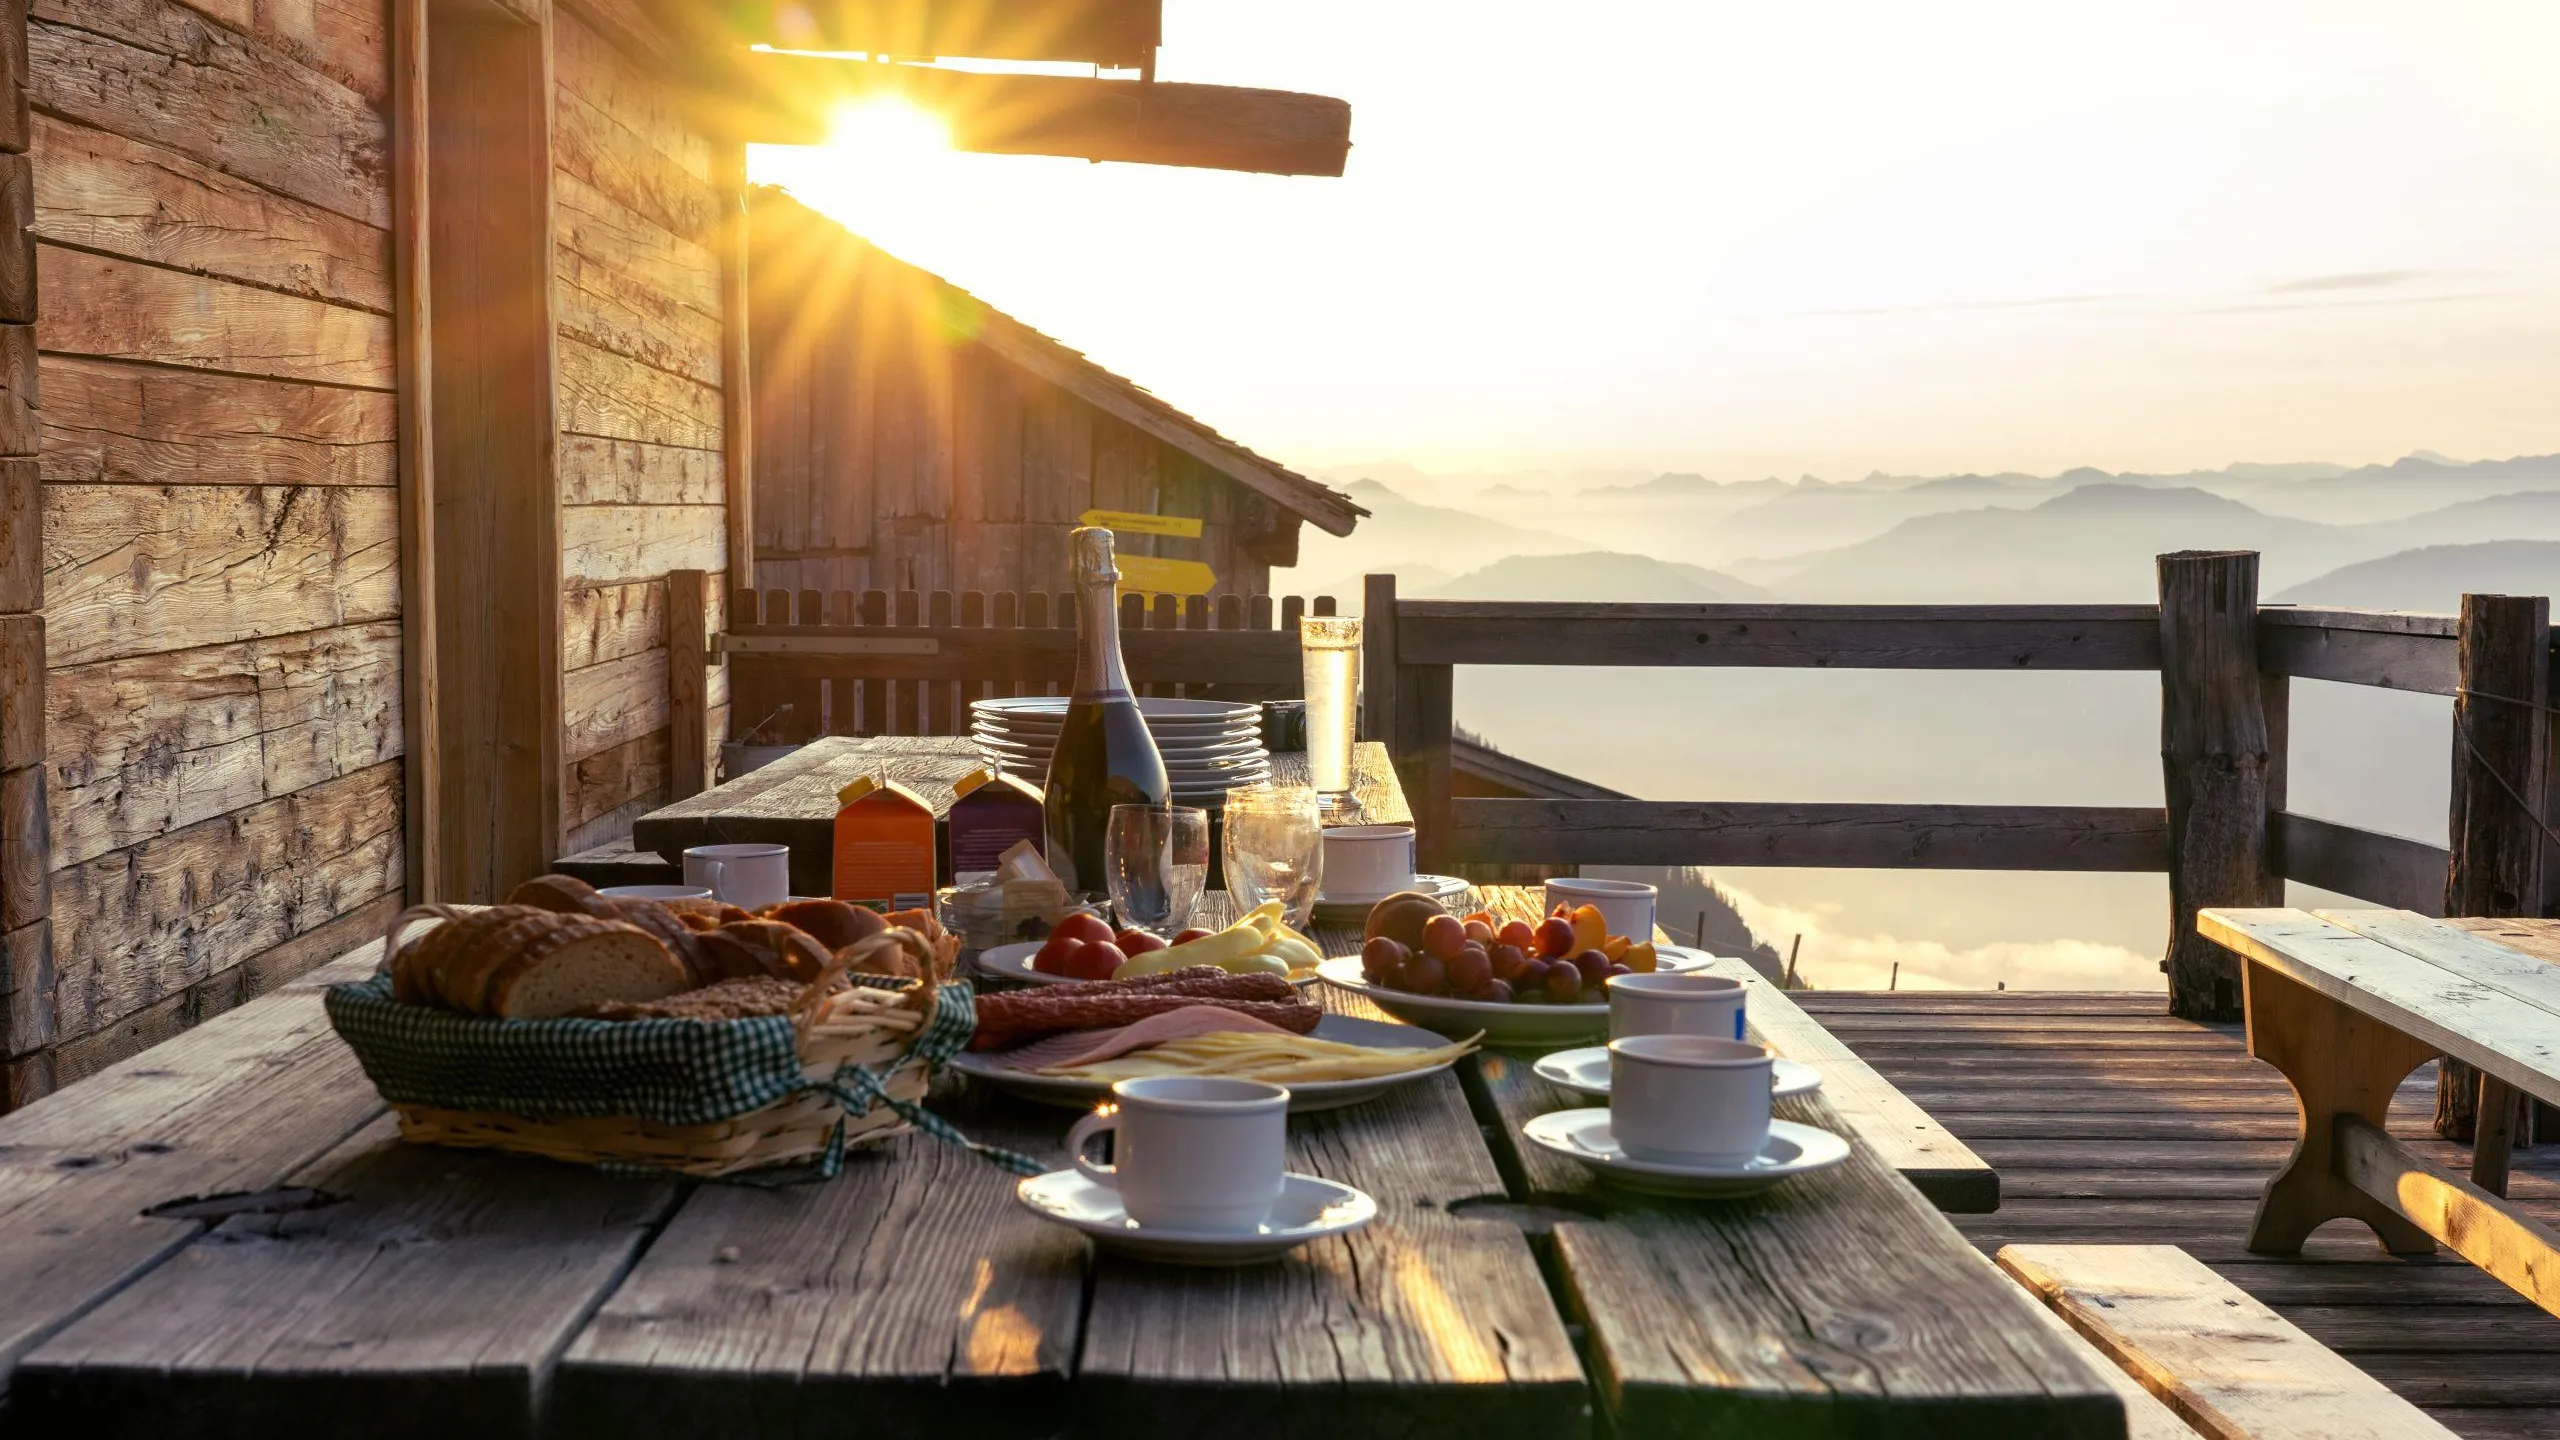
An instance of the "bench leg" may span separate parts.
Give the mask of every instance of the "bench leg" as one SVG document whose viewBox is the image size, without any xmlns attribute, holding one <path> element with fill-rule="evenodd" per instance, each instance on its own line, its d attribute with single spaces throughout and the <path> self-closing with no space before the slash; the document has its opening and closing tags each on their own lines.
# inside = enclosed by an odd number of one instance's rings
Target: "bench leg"
<svg viewBox="0 0 2560 1440">
<path fill-rule="evenodd" d="M 2253 1253 L 2298 1254 L 2310 1234 L 2329 1219 L 2352 1218 L 2365 1222 L 2392 1254 L 2431 1254 L 2435 1243 L 2421 1229 L 2342 1180 L 2335 1163 L 2335 1117 L 2352 1113 L 2382 1128 L 2398 1084 L 2419 1065 L 2437 1056 L 2434 1050 L 2258 964 L 2243 962 L 2249 1053 L 2276 1066 L 2294 1088 L 2302 1118 L 2302 1133 L 2288 1164 L 2269 1184 L 2259 1206 L 2247 1247 Z"/>
</svg>

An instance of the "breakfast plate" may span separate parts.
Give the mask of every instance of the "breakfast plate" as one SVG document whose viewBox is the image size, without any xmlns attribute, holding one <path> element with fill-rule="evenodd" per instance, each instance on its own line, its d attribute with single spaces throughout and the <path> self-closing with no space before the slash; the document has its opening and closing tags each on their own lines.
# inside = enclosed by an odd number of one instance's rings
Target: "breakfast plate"
<svg viewBox="0 0 2560 1440">
<path fill-rule="evenodd" d="M 1316 971 L 1327 984 L 1363 997 L 1395 1018 L 1457 1039 L 1481 1031 L 1485 1045 L 1515 1047 L 1555 1047 L 1582 1044 L 1606 1035 L 1610 1007 L 1604 1002 L 1556 1004 L 1480 1001 L 1414 993 L 1373 984 L 1365 978 L 1358 955 L 1327 959 Z"/>
<path fill-rule="evenodd" d="M 1250 1264 L 1276 1258 L 1311 1240 L 1349 1234 L 1364 1227 L 1377 1215 L 1376 1201 L 1356 1188 L 1304 1174 L 1286 1173 L 1280 1195 L 1265 1223 L 1251 1231 L 1215 1232 L 1152 1229 L 1129 1219 L 1117 1192 L 1070 1168 L 1021 1180 L 1016 1189 L 1017 1201 L 1040 1218 L 1078 1230 L 1102 1246 L 1137 1258 L 1175 1264 L 1230 1266 Z"/>
<path fill-rule="evenodd" d="M 1398 891 L 1383 891 L 1375 894 L 1338 896 L 1321 894 L 1316 898 L 1314 913 L 1317 919 L 1338 922 L 1354 922 L 1365 920 L 1367 913 L 1377 902 Z M 1417 874 L 1405 889 L 1425 895 L 1446 905 L 1464 896 L 1471 889 L 1471 882 L 1455 876 Z"/>
<path fill-rule="evenodd" d="M 1565 1089 L 1587 1096 L 1606 1098 L 1611 1090 L 1609 1050 L 1603 1045 L 1549 1053 L 1538 1058 L 1532 1067 L 1538 1075 Z M 1773 1060 L 1774 1099 L 1805 1093 L 1820 1087 L 1822 1076 L 1817 1068 L 1782 1057 Z"/>
<path fill-rule="evenodd" d="M 949 1064 L 952 1071 L 1031 1101 L 1066 1108 L 1089 1109 L 1109 1096 L 1110 1082 L 1096 1079 L 1042 1075 L 1001 1065 L 999 1052 L 964 1051 Z M 1347 1080 L 1287 1083 L 1291 1114 L 1336 1109 L 1366 1101 L 1396 1086 L 1440 1074 L 1456 1062 L 1454 1057 L 1439 1064 L 1386 1076 Z M 1413 1027 L 1328 1013 L 1316 1026 L 1312 1038 L 1380 1049 L 1431 1049 L 1445 1043 L 1442 1037 Z"/>
<path fill-rule="evenodd" d="M 977 953 L 975 962 L 979 973 L 989 978 L 1044 984 L 1070 983 L 1072 977 L 1041 972 L 1032 968 L 1032 962 L 1045 941 L 1024 941 L 991 947 Z M 1313 984 L 1317 977 L 1315 971 L 1298 971 L 1289 976 L 1291 983 L 1302 988 Z"/>
<path fill-rule="evenodd" d="M 1539 1148 L 1582 1164 L 1603 1180 L 1640 1192 L 1669 1196 L 1708 1198 L 1740 1197 L 1764 1190 L 1787 1178 L 1837 1165 L 1851 1151 L 1846 1139 L 1818 1127 L 1774 1119 L 1760 1153 L 1743 1162 L 1676 1163 L 1637 1159 L 1623 1152 L 1610 1132 L 1611 1112 L 1604 1106 L 1554 1111 L 1532 1118 L 1521 1127 L 1521 1135 Z"/>
</svg>

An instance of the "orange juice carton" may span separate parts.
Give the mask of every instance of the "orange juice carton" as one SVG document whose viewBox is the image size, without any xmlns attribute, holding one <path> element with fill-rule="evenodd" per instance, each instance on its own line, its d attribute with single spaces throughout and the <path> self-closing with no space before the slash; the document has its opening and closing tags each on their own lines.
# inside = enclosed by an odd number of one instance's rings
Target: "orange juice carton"
<svg viewBox="0 0 2560 1440">
<path fill-rule="evenodd" d="M 1017 778 L 981 768 L 962 778 L 955 786 L 956 797 L 947 816 L 948 878 L 997 870 L 1006 852 L 1019 842 L 1041 843 L 1044 834 L 1041 790 Z"/>
<path fill-rule="evenodd" d="M 887 902 L 897 897 L 933 891 L 936 868 L 935 820 L 930 806 L 916 793 L 900 784 L 866 777 L 859 777 L 838 791 L 840 806 L 834 825 L 832 895 L 852 902 Z"/>
</svg>

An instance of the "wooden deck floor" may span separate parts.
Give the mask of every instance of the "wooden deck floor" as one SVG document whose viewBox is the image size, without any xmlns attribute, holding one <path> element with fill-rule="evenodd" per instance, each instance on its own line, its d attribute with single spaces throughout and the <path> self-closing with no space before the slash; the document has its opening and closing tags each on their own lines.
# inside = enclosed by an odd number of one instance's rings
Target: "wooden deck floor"
<svg viewBox="0 0 2560 1440">
<path fill-rule="evenodd" d="M 2167 1018 L 2159 995 L 1838 992 L 1800 995 L 1805 1008 L 2001 1172 L 2001 1211 L 1955 1221 L 1988 1252 L 2012 1241 L 2178 1244 L 2457 1431 L 2484 1440 L 2560 1435 L 2560 1323 L 2458 1259 L 2402 1260 L 2385 1255 L 2362 1226 L 2340 1221 L 2322 1229 L 2299 1261 L 2251 1255 L 2242 1247 L 2259 1189 L 2289 1151 L 2297 1120 L 2290 1090 L 2275 1070 L 2248 1057 L 2237 1026 L 2203 1026 Z M 2544 1222 L 2560 1222 L 2560 1144 L 2518 1151 L 2510 1195 Z M 2443 1164 L 2467 1173 L 2468 1150 L 2431 1139 L 2432 1070 L 2402 1088 L 2390 1128 Z"/>
</svg>

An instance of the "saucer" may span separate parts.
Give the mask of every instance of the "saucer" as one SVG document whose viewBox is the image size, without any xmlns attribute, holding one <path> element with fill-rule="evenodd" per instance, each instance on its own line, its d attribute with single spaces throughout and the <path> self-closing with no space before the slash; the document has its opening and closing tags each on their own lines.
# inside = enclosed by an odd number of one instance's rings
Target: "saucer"
<svg viewBox="0 0 2560 1440">
<path fill-rule="evenodd" d="M 1549 1053 L 1536 1059 L 1533 1068 L 1539 1076 L 1561 1087 L 1583 1095 L 1604 1098 L 1610 1094 L 1609 1052 L 1604 1045 Z M 1773 1061 L 1774 1098 L 1783 1098 L 1819 1088 L 1822 1076 L 1815 1067 L 1781 1057 Z"/>
<path fill-rule="evenodd" d="M 1772 1121 L 1770 1136 L 1759 1154 L 1744 1162 L 1671 1163 L 1636 1159 L 1623 1153 L 1611 1134 L 1609 1109 L 1594 1107 L 1551 1112 L 1534 1118 L 1521 1127 L 1523 1136 L 1540 1148 L 1580 1163 L 1604 1180 L 1643 1193 L 1684 1197 L 1736 1197 L 1758 1193 L 1789 1177 L 1838 1165 L 1851 1150 L 1845 1139 L 1817 1127 L 1786 1121 Z"/>
<path fill-rule="evenodd" d="M 1321 893 L 1314 903 L 1316 916 L 1328 919 L 1364 919 L 1368 910 L 1389 895 L 1410 890 L 1443 902 L 1453 901 L 1465 895 L 1471 887 L 1471 882 L 1455 876 L 1417 874 L 1410 885 L 1398 889 L 1367 894 L 1334 895 Z"/>
<path fill-rule="evenodd" d="M 1071 977 L 1036 971 L 1031 964 L 1046 941 L 1022 941 L 991 947 L 977 953 L 974 961 L 978 973 L 989 978 L 1043 984 L 1073 983 Z M 1310 969 L 1291 972 L 1287 977 L 1292 984 L 1302 989 L 1315 984 L 1317 973 Z"/>
<path fill-rule="evenodd" d="M 1183 1265 L 1234 1266 L 1272 1260 L 1311 1240 L 1352 1233 L 1366 1226 L 1376 1216 L 1376 1201 L 1360 1190 L 1312 1176 L 1290 1172 L 1285 1176 L 1281 1194 L 1264 1224 L 1251 1232 L 1218 1232 L 1148 1229 L 1127 1218 L 1118 1193 L 1070 1169 L 1025 1179 L 1016 1186 L 1017 1200 L 1039 1217 L 1080 1230 L 1103 1247 L 1141 1259 Z"/>
</svg>

